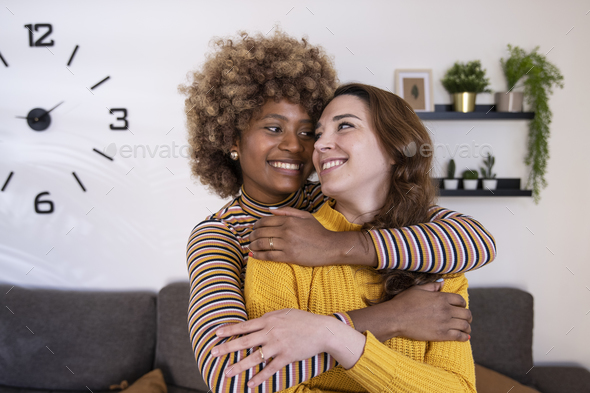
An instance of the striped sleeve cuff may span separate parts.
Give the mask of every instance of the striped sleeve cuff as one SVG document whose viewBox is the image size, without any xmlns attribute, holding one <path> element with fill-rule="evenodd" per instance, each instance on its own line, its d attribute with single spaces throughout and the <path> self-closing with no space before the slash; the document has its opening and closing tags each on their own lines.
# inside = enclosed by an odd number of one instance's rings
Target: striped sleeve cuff
<svg viewBox="0 0 590 393">
<path fill-rule="evenodd" d="M 376 269 L 381 269 L 390 268 L 394 269 L 398 267 L 397 261 L 389 261 L 390 255 L 388 252 L 388 248 L 392 249 L 391 244 L 387 245 L 386 243 L 392 239 L 387 239 L 383 237 L 382 233 L 378 230 L 372 230 L 367 232 L 370 235 L 375 247 L 377 254 L 378 261 L 378 265 Z"/>
<path fill-rule="evenodd" d="M 344 323 L 345 325 L 349 326 L 354 329 L 354 325 L 352 320 L 347 313 L 343 312 L 339 312 L 341 313 L 334 313 L 333 316 L 337 319 Z"/>
</svg>

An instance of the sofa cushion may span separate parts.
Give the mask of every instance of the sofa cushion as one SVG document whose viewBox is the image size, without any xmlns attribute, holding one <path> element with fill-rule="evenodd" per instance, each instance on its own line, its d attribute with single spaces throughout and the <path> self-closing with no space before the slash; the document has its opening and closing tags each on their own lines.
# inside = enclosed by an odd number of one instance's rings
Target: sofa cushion
<svg viewBox="0 0 590 393">
<path fill-rule="evenodd" d="M 582 367 L 536 366 L 530 373 L 535 386 L 544 393 L 560 393 L 564 392 L 571 393 L 590 393 L 590 371 Z"/>
<path fill-rule="evenodd" d="M 109 385 L 125 380 L 134 381 L 152 369 L 155 349 L 156 325 L 156 296 L 151 292 L 105 292 L 40 289 L 28 289 L 0 284 L 0 385 L 34 389 L 95 391 L 108 390 Z"/>
<path fill-rule="evenodd" d="M 477 364 L 475 365 L 476 381 L 476 388 L 478 393 L 496 393 L 500 392 L 523 393 L 540 393 L 539 391 L 521 384 L 515 380 L 492 370 Z"/>
<path fill-rule="evenodd" d="M 183 388 L 207 392 L 209 389 L 202 378 L 193 353 L 189 336 L 187 319 L 189 299 L 189 285 L 186 281 L 167 285 L 158 293 L 157 320 L 157 344 L 154 368 L 159 368 L 163 371 L 167 384 Z"/>
<path fill-rule="evenodd" d="M 471 343 L 475 362 L 512 378 L 525 385 L 531 385 L 530 371 L 533 367 L 532 350 L 533 315 L 533 297 L 528 293 L 514 288 L 470 288 L 469 293 L 470 309 L 473 316 L 471 339 Z"/>
</svg>

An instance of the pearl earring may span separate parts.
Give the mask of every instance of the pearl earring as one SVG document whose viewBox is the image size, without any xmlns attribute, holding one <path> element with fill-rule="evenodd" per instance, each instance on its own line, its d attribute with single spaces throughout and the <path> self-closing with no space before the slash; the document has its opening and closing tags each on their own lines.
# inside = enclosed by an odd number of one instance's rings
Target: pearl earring
<svg viewBox="0 0 590 393">
<path fill-rule="evenodd" d="M 231 159 L 235 161 L 236 160 L 238 160 L 238 155 L 237 151 L 231 151 L 230 156 Z"/>
</svg>

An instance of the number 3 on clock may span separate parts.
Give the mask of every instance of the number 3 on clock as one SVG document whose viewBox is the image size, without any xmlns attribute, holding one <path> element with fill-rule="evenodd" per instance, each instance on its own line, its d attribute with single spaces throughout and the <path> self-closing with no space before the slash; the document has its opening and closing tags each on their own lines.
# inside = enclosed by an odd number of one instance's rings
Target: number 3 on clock
<svg viewBox="0 0 590 393">
<path fill-rule="evenodd" d="M 122 124 L 117 125 L 113 124 L 110 124 L 110 129 L 113 130 L 128 130 L 127 110 L 126 108 L 112 108 L 108 111 L 112 114 L 115 114 L 112 112 L 122 112 L 122 116 L 116 118 L 116 120 L 122 121 L 124 123 Z"/>
</svg>

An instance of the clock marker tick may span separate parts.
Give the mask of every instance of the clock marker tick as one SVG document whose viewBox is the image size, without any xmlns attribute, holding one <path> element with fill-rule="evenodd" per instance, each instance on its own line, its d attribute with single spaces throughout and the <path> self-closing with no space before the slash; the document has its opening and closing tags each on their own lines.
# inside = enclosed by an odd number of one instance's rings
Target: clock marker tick
<svg viewBox="0 0 590 393">
<path fill-rule="evenodd" d="M 94 85 L 95 86 L 93 86 L 89 89 L 92 90 L 99 86 L 99 85 L 103 83 L 109 79 L 110 79 L 110 76 L 108 76 L 102 80 Z"/>
<path fill-rule="evenodd" d="M 110 160 L 113 161 L 113 158 L 108 156 L 95 148 L 93 148 L 93 152 L 94 151 L 97 153 Z"/>
<path fill-rule="evenodd" d="M 0 52 L 0 59 L 3 63 L 6 66 L 4 67 L 8 67 L 8 65 L 6 61 Z"/>
<path fill-rule="evenodd" d="M 13 175 L 14 172 L 11 171 L 6 180 L 1 190 L 3 193 L 8 184 L 10 180 Z"/>
<path fill-rule="evenodd" d="M 75 45 L 77 46 L 75 47 L 67 64 L 67 66 L 70 66 L 75 55 L 79 47 L 79 45 Z"/>
<path fill-rule="evenodd" d="M 79 178 L 78 177 L 75 172 L 72 172 L 73 175 L 76 180 L 84 192 L 86 192 L 86 190 L 84 186 L 81 182 Z"/>
</svg>

